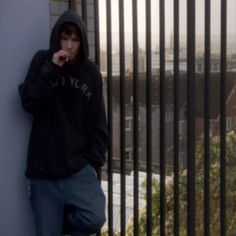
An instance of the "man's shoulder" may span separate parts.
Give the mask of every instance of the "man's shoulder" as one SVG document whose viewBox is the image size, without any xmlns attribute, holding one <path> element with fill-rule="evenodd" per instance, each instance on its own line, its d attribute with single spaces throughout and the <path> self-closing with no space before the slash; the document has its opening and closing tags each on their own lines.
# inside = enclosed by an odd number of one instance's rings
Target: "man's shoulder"
<svg viewBox="0 0 236 236">
<path fill-rule="evenodd" d="M 48 59 L 49 59 L 49 54 L 47 50 L 39 50 L 35 52 L 32 58 L 31 65 L 36 65 L 40 66 L 41 65 Z"/>
<path fill-rule="evenodd" d="M 35 52 L 32 58 L 31 62 L 31 66 L 36 67 L 40 67 L 50 58 L 50 54 L 49 54 L 48 50 L 39 50 Z"/>
<path fill-rule="evenodd" d="M 49 51 L 47 50 L 40 50 L 36 51 L 33 57 L 33 59 L 41 60 L 49 58 Z"/>
<path fill-rule="evenodd" d="M 84 65 L 84 69 L 94 78 L 97 79 L 101 78 L 101 74 L 99 69 L 97 65 L 93 62 L 91 60 L 87 60 Z"/>
<path fill-rule="evenodd" d="M 84 63 L 86 69 L 94 71 L 98 71 L 99 72 L 98 66 L 92 61 L 88 59 L 88 61 L 87 59 Z"/>
</svg>

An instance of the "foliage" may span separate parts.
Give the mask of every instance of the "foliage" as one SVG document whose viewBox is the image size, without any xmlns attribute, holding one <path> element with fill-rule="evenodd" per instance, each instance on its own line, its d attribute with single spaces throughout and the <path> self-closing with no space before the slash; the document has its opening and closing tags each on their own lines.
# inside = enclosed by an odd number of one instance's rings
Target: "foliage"
<svg viewBox="0 0 236 236">
<path fill-rule="evenodd" d="M 226 146 L 226 194 L 227 214 L 226 218 L 227 224 L 227 235 L 231 236 L 236 235 L 236 157 L 236 135 L 234 131 L 227 134 L 226 141 L 227 145 Z M 211 137 L 210 150 L 210 227 L 211 235 L 215 236 L 220 234 L 220 157 L 220 138 L 217 136 Z M 204 235 L 203 221 L 204 217 L 204 142 L 203 137 L 196 145 L 195 159 L 196 173 L 195 177 L 196 195 L 195 201 L 196 205 L 196 236 Z M 180 199 L 179 203 L 180 211 L 180 236 L 187 236 L 187 230 L 187 169 L 181 169 L 179 173 L 179 187 Z M 166 199 L 165 203 L 166 213 L 166 235 L 170 236 L 174 235 L 173 230 L 174 221 L 173 218 L 174 201 L 173 190 L 173 175 L 171 180 L 166 185 Z M 160 236 L 160 231 L 159 223 L 160 221 L 160 203 L 159 205 L 160 193 L 159 184 L 153 178 L 153 196 L 152 203 L 153 209 L 152 213 L 153 227 L 153 236 Z M 140 209 L 139 220 L 139 231 L 140 235 L 146 235 L 146 209 Z M 127 235 L 129 236 L 133 235 L 133 223 L 131 222 L 127 228 Z"/>
</svg>

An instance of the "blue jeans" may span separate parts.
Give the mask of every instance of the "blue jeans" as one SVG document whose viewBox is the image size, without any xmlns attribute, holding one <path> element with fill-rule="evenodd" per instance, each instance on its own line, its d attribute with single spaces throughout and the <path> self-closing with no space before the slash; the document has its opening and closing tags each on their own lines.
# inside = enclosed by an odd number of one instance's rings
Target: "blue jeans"
<svg viewBox="0 0 236 236">
<path fill-rule="evenodd" d="M 30 198 L 36 225 L 36 236 L 61 236 L 63 232 L 75 236 L 86 236 L 98 232 L 105 222 L 105 196 L 103 192 L 92 167 L 88 164 L 78 172 L 68 178 L 57 180 L 51 180 L 31 179 L 29 182 Z"/>
</svg>

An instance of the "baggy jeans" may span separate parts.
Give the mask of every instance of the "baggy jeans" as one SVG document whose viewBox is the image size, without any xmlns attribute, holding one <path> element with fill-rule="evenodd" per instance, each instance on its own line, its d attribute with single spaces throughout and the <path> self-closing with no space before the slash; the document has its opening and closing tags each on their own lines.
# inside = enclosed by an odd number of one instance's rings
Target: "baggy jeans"
<svg viewBox="0 0 236 236">
<path fill-rule="evenodd" d="M 99 182 L 92 167 L 88 164 L 78 172 L 67 178 L 58 180 L 49 180 L 33 179 L 29 180 L 29 190 L 30 198 L 35 220 L 36 230 L 36 236 L 60 236 L 64 233 L 73 235 L 74 236 L 86 236 L 98 232 L 105 222 L 105 196 L 102 190 Z"/>
</svg>

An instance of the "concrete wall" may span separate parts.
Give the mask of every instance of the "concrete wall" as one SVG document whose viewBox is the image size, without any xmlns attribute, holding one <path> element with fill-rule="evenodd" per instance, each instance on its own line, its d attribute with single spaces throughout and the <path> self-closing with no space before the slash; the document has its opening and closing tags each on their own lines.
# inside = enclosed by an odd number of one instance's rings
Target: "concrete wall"
<svg viewBox="0 0 236 236">
<path fill-rule="evenodd" d="M 26 180 L 24 176 L 26 155 L 31 125 L 31 118 L 21 107 L 18 92 L 18 84 L 23 81 L 33 54 L 37 50 L 47 48 L 48 44 L 49 30 L 49 4 L 48 0 L 16 0 L 1 0 L 0 7 L 0 26 L 1 30 L 0 45 L 1 49 L 0 58 L 0 159 L 0 236 L 35 236 L 34 227 L 30 205 L 27 193 L 27 187 Z"/>
</svg>

